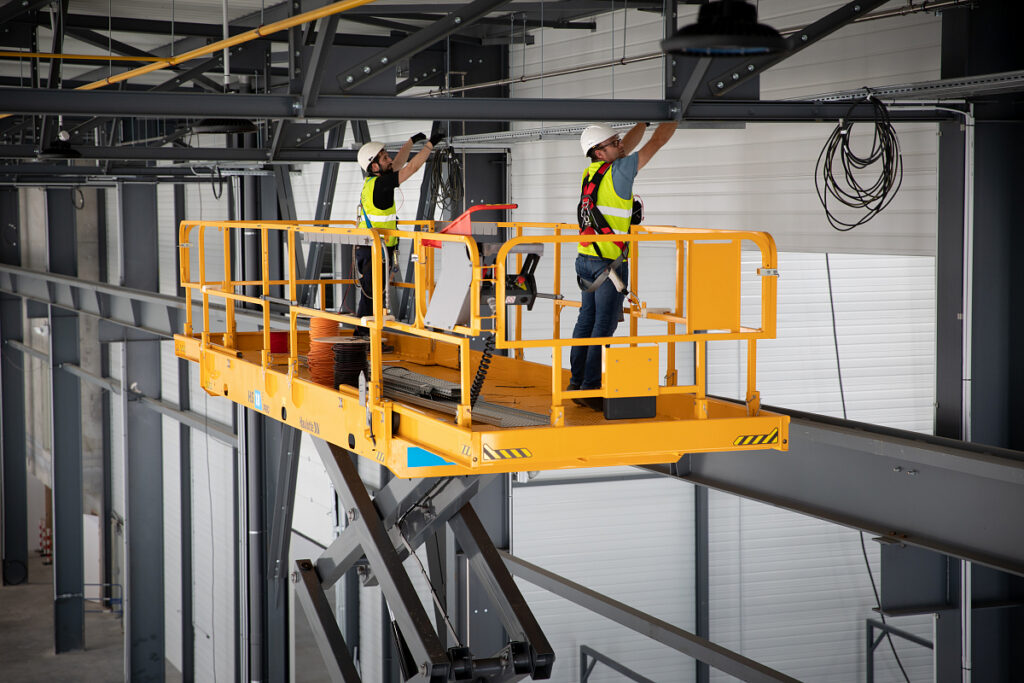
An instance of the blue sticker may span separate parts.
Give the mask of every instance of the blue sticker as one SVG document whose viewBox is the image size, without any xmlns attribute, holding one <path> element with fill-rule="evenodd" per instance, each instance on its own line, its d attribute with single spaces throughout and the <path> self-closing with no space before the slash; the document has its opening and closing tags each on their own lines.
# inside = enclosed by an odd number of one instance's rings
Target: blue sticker
<svg viewBox="0 0 1024 683">
<path fill-rule="evenodd" d="M 407 467 L 414 467 L 450 466 L 454 464 L 433 453 L 418 447 L 409 447 L 407 450 Z"/>
<path fill-rule="evenodd" d="M 263 410 L 262 403 L 262 396 L 260 391 L 254 391 L 254 409 L 261 411 Z"/>
</svg>

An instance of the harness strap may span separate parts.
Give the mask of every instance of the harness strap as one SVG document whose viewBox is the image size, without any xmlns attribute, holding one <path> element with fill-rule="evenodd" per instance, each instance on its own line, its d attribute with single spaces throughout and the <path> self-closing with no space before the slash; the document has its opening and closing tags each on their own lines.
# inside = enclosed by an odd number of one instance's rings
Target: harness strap
<svg viewBox="0 0 1024 683">
<path fill-rule="evenodd" d="M 584 178 L 582 182 L 580 206 L 580 234 L 615 234 L 615 230 L 610 226 L 597 205 L 596 193 L 607 172 L 611 166 L 611 162 L 605 162 L 598 168 L 590 179 Z M 604 257 L 599 243 L 581 242 L 582 247 L 587 247 L 593 244 L 597 253 Z M 624 242 L 615 241 L 614 244 L 619 248 L 620 254 L 625 253 L 626 247 Z"/>
</svg>

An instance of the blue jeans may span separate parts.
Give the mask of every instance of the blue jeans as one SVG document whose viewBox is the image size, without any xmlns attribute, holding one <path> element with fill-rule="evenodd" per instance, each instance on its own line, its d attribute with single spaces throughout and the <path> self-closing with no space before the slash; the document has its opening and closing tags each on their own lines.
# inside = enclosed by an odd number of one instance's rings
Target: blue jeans
<svg viewBox="0 0 1024 683">
<path fill-rule="evenodd" d="M 613 336 L 622 313 L 624 295 L 617 290 L 610 279 L 606 279 L 595 292 L 582 292 L 582 303 L 573 333 L 573 339 Z M 582 390 L 597 389 L 601 384 L 602 345 L 588 346 L 573 346 L 570 355 L 571 383 Z M 576 272 L 582 279 L 594 281 L 609 262 L 602 258 L 580 254 L 576 261 Z M 615 271 L 623 283 L 628 283 L 628 262 L 624 260 Z"/>
</svg>

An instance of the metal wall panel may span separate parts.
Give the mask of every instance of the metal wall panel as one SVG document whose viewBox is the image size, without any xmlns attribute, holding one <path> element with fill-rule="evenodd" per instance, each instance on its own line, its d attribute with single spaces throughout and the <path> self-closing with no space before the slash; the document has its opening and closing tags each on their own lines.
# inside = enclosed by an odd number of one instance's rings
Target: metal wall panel
<svg viewBox="0 0 1024 683">
<path fill-rule="evenodd" d="M 175 295 L 177 291 L 179 275 L 175 267 L 178 238 L 178 227 L 175 221 L 174 196 L 175 186 L 169 183 L 162 183 L 157 186 L 158 222 L 158 247 L 160 268 L 159 277 L 159 292 L 164 294 Z"/>
<path fill-rule="evenodd" d="M 771 124 L 748 124 L 745 129 L 681 129 L 638 176 L 637 191 L 644 199 L 648 223 L 704 228 L 747 228 L 772 231 L 782 250 L 917 254 L 932 255 L 935 249 L 937 140 L 935 124 L 898 124 L 905 169 L 903 187 L 889 208 L 873 221 L 850 233 L 838 234 L 828 226 L 813 187 L 815 160 L 835 124 Z M 779 99 L 856 87 L 929 80 L 938 77 L 940 22 L 936 16 L 922 14 L 846 27 L 761 76 L 762 99 Z M 549 30 L 536 32 L 536 44 L 525 49 L 513 47 L 510 58 L 512 77 L 620 58 L 623 54 L 623 25 L 626 57 L 656 52 L 661 33 L 660 17 L 646 13 L 620 11 L 598 18 L 598 30 L 592 33 Z M 573 220 L 579 180 L 585 161 L 575 140 L 550 139 L 516 145 L 512 153 L 512 200 L 521 203 L 516 218 L 529 221 Z M 588 97 L 659 98 L 663 95 L 661 59 L 512 85 L 513 97 Z M 799 26 L 821 16 L 843 3 L 811 0 L 790 0 L 765 6 L 761 19 L 780 27 Z M 680 8 L 680 24 L 687 23 L 694 9 Z M 856 126 L 857 137 L 870 134 L 870 126 Z M 516 128 L 536 129 L 539 123 L 519 123 Z"/>
<path fill-rule="evenodd" d="M 648 223 L 701 228 L 747 228 L 772 231 L 780 248 L 778 339 L 759 345 L 758 385 L 765 403 L 841 415 L 823 250 L 838 252 L 830 257 L 847 412 L 851 418 L 930 433 L 934 398 L 934 259 L 936 220 L 936 127 L 931 124 L 902 124 L 897 127 L 906 167 L 903 188 L 886 213 L 851 233 L 838 234 L 829 227 L 814 192 L 814 162 L 834 124 L 748 124 L 744 129 L 682 129 L 637 178 L 637 191 L 644 199 Z M 803 679 L 846 681 L 864 677 L 863 621 L 874 603 L 856 532 L 720 494 L 711 495 L 711 640 Z M 939 19 L 925 14 L 849 27 L 761 75 L 761 97 L 771 99 L 877 84 L 919 81 L 938 77 Z M 592 483 L 530 489 L 529 484 L 514 488 L 514 553 L 599 590 L 584 572 L 600 572 L 606 563 L 587 558 L 584 549 L 607 553 L 634 539 L 642 525 L 616 531 L 574 519 L 565 538 L 558 533 L 563 519 L 591 489 L 604 501 L 623 500 L 635 507 L 654 499 L 650 480 L 627 483 Z M 538 31 L 533 47 L 511 49 L 512 76 L 617 58 L 632 55 L 654 52 L 662 29 L 659 17 L 634 12 L 621 12 L 599 18 L 597 32 Z M 519 202 L 518 221 L 572 221 L 584 159 L 575 139 L 547 139 L 513 145 L 510 201 Z M 661 97 L 662 60 L 513 85 L 512 97 Z M 576 676 L 574 667 L 563 668 L 582 639 L 610 624 L 524 585 L 527 598 L 559 653 L 555 678 Z M 714 393 L 741 397 L 745 391 L 745 350 L 739 343 L 717 343 L 709 351 L 709 386 Z M 684 507 L 689 523 L 677 521 L 672 529 L 623 554 L 635 585 L 661 584 L 649 553 L 682 541 L 679 532 L 692 534 L 692 502 Z M 764 6 L 761 19 L 779 27 L 804 25 L 843 3 L 790 0 Z M 644 248 L 640 288 L 650 306 L 666 305 L 669 255 Z M 623 663 L 656 680 L 683 680 L 694 671 L 689 664 L 658 676 L 641 667 L 679 660 L 678 655 L 650 652 L 646 662 L 622 658 Z M 930 652 L 896 643 L 913 681 L 931 674 Z M 539 301 L 523 336 L 539 336 L 551 321 L 548 301 Z M 876 656 L 880 681 L 901 677 L 887 648 Z M 575 293 L 573 252 L 562 255 L 563 292 Z M 931 639 L 930 618 L 899 619 L 897 625 Z M 676 497 L 693 496 L 691 487 L 666 491 L 665 503 L 647 518 L 660 519 Z M 679 348 L 680 382 L 692 381 L 692 349 Z M 692 580 L 676 572 L 671 583 L 692 601 Z M 551 272 L 551 252 L 538 269 L 539 288 L 545 291 Z M 689 23 L 696 8 L 680 7 L 680 24 Z M 563 315 L 562 334 L 570 334 L 576 316 Z M 758 315 L 751 300 L 744 302 L 743 317 Z M 877 549 L 869 540 L 868 552 L 877 572 Z M 527 351 L 527 358 L 549 362 L 544 353 Z M 686 611 L 687 622 L 669 621 L 692 628 L 692 607 Z"/>
<path fill-rule="evenodd" d="M 105 194 L 105 212 L 106 244 L 107 276 L 107 282 L 120 285 L 122 269 L 121 248 L 121 236 L 120 215 L 118 209 L 118 192 L 116 188 L 100 190 Z"/>
<path fill-rule="evenodd" d="M 559 484 L 546 482 L 563 480 L 565 472 L 543 474 L 531 482 L 513 487 L 513 554 L 689 631 L 694 628 L 693 487 L 664 485 L 674 483 L 644 478 Z M 694 679 L 693 660 L 525 582 L 518 584 L 557 654 L 552 681 L 578 680 L 578 645 L 587 645 L 656 681 L 686 681 Z M 612 670 L 596 667 L 591 681 L 620 681 Z M 609 470 L 588 473 L 609 474 Z"/>
<path fill-rule="evenodd" d="M 111 458 L 110 462 L 111 470 L 110 474 L 112 495 L 112 509 L 115 515 L 123 520 L 126 514 L 125 503 L 125 461 L 123 437 L 124 428 L 123 417 L 120 410 L 113 408 L 110 412 L 111 425 L 110 430 L 111 437 L 110 450 Z M 122 364 L 121 357 L 123 353 L 124 343 L 109 343 L 109 375 L 120 383 L 123 379 L 121 372 Z"/>
<path fill-rule="evenodd" d="M 830 260 L 840 364 L 848 419 L 932 434 L 934 410 L 935 324 L 935 268 L 933 257 L 831 254 Z M 779 255 L 778 308 L 778 337 L 758 344 L 758 386 L 763 403 L 843 418 L 842 400 L 839 388 L 825 258 L 824 254 L 784 253 Z M 746 345 L 735 342 L 719 342 L 709 345 L 709 392 L 738 399 L 745 395 Z M 757 300 L 744 300 L 743 316 L 756 315 Z M 755 255 L 747 252 L 743 258 L 756 261 Z"/>
<path fill-rule="evenodd" d="M 235 612 L 236 579 L 233 502 L 234 471 L 232 449 L 196 430 L 192 430 L 192 456 L 193 460 L 192 501 L 194 582 L 193 580 L 196 681 L 231 680 L 235 678 L 235 647 L 236 643 Z M 201 402 L 195 409 L 203 410 Z"/>
<path fill-rule="evenodd" d="M 865 679 L 865 618 L 877 618 L 870 581 L 857 532 L 777 508 L 712 490 L 709 497 L 710 521 L 710 640 L 802 680 L 846 682 Z M 894 638 L 896 649 L 911 681 L 932 680 L 932 651 Z M 875 651 L 876 681 L 903 680 L 886 642 Z M 932 615 L 890 618 L 891 624 L 932 641 Z M 880 580 L 879 546 L 868 537 L 865 544 L 876 582 Z M 725 681 L 733 678 L 712 671 L 712 681 Z"/>
<path fill-rule="evenodd" d="M 180 443 L 179 422 L 167 416 L 163 416 L 162 440 L 164 457 L 163 466 L 164 574 L 164 647 L 166 660 L 180 672 L 182 668 L 182 588 L 180 579 L 181 571 L 181 497 L 180 493 L 181 477 L 180 459 L 173 456 L 179 453 Z"/>
</svg>

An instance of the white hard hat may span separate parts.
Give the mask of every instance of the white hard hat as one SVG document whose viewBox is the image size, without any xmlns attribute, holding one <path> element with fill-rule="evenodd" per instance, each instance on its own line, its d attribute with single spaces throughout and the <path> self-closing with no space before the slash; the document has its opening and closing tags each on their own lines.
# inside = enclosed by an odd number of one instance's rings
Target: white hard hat
<svg viewBox="0 0 1024 683">
<path fill-rule="evenodd" d="M 362 145 L 358 151 L 357 156 L 357 161 L 361 169 L 369 173 L 369 166 L 384 148 L 384 144 L 372 141 Z"/>
<path fill-rule="evenodd" d="M 615 131 L 604 125 L 591 125 L 586 128 L 581 135 L 580 143 L 583 153 L 586 154 L 595 146 L 616 135 Z"/>
</svg>

